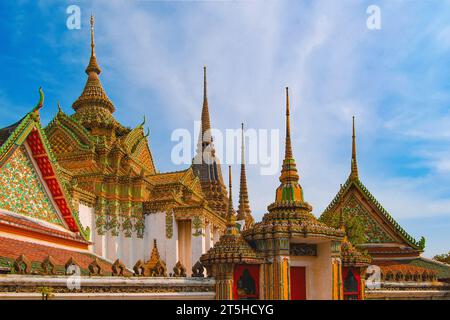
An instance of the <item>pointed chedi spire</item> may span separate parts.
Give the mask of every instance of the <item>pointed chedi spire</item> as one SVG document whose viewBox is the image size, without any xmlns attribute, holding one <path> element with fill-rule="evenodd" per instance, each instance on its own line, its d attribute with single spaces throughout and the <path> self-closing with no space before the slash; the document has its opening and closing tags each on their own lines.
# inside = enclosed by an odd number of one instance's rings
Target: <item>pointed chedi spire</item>
<svg viewBox="0 0 450 320">
<path fill-rule="evenodd" d="M 211 138 L 210 132 L 211 128 L 209 110 L 207 92 L 207 79 L 206 66 L 204 66 L 204 70 L 203 99 L 202 113 L 201 120 L 201 131 L 203 138 L 203 142 L 209 142 Z M 208 135 L 205 139 L 205 132 Z"/>
<path fill-rule="evenodd" d="M 217 212 L 221 217 L 226 217 L 228 210 L 228 198 L 226 188 L 222 176 L 220 161 L 216 155 L 211 132 L 211 126 L 207 93 L 207 88 L 206 67 L 204 67 L 204 73 L 203 102 L 201 118 L 201 131 L 199 134 L 196 154 L 192 161 L 192 166 L 194 174 L 199 177 L 204 195 L 210 208 Z"/>
<path fill-rule="evenodd" d="M 359 178 L 357 162 L 356 153 L 356 144 L 355 125 L 355 117 L 353 116 L 352 136 L 352 150 L 351 165 L 351 169 L 350 178 L 353 179 L 357 179 Z"/>
<path fill-rule="evenodd" d="M 91 15 L 90 20 L 91 41 L 91 55 L 89 63 L 85 71 L 89 76 L 89 72 L 94 72 L 98 75 L 102 72 L 97 62 L 95 52 L 94 28 L 94 24 L 95 22 L 94 17 L 95 16 Z"/>
<path fill-rule="evenodd" d="M 241 165 L 240 184 L 239 201 L 239 205 L 237 213 L 237 220 L 244 220 L 245 224 L 244 229 L 246 229 L 252 225 L 253 225 L 254 220 L 251 214 L 248 197 L 247 183 L 246 179 L 245 156 L 245 146 L 244 129 L 244 125 L 242 122 L 241 127 Z"/>
<path fill-rule="evenodd" d="M 233 207 L 232 192 L 232 179 L 231 166 L 229 166 L 229 200 L 227 218 L 227 229 L 226 233 L 229 234 L 237 234 L 240 232 L 239 231 L 236 225 L 236 215 Z"/>
<path fill-rule="evenodd" d="M 296 166 L 295 160 L 293 156 L 291 141 L 290 122 L 290 111 L 289 90 L 286 86 L 286 126 L 285 149 L 285 158 L 283 162 L 281 174 L 279 179 L 282 184 L 277 188 L 276 195 L 276 202 L 289 201 L 296 201 L 303 202 L 303 192 L 301 187 L 299 183 L 299 177 Z"/>
<path fill-rule="evenodd" d="M 99 77 L 101 70 L 97 62 L 95 51 L 94 28 L 94 17 L 92 14 L 90 19 L 91 29 L 91 54 L 88 66 L 86 67 L 85 71 L 88 77 L 85 87 L 80 97 L 73 103 L 72 107 L 76 112 L 81 109 L 85 107 L 101 107 L 107 110 L 112 114 L 115 110 L 114 106 L 106 94 L 101 84 Z"/>
<path fill-rule="evenodd" d="M 268 212 L 264 214 L 262 221 L 254 224 L 252 228 L 245 230 L 242 234 L 246 241 L 280 241 L 280 239 L 293 239 L 316 238 L 341 239 L 344 235 L 342 231 L 326 225 L 318 220 L 312 213 L 313 207 L 304 200 L 302 188 L 299 183 L 299 176 L 296 167 L 291 144 L 289 92 L 286 87 L 286 133 L 285 158 L 283 162 L 280 179 L 281 183 L 276 190 L 276 194 L 275 201 L 267 206 Z M 289 255 L 289 246 L 262 246 L 260 251 L 264 257 Z M 274 280 L 276 282 L 283 281 L 283 276 L 279 273 Z M 279 299 L 281 297 L 285 300 L 288 296 L 283 296 L 273 297 Z"/>
</svg>

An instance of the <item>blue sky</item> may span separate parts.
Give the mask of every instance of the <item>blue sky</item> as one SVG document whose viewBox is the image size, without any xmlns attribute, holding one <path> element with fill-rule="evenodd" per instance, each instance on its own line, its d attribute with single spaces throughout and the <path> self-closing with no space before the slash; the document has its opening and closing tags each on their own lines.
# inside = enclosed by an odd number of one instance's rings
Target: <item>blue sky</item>
<svg viewBox="0 0 450 320">
<path fill-rule="evenodd" d="M 71 114 L 71 105 L 82 91 L 86 78 L 84 72 L 89 56 L 89 14 L 94 11 L 96 18 L 96 48 L 103 86 L 116 107 L 115 117 L 122 123 L 131 127 L 141 123 L 143 114 L 147 116 L 150 129 L 150 143 L 157 168 L 162 172 L 186 168 L 171 163 L 170 154 L 175 143 L 170 140 L 171 133 L 178 128 L 193 130 L 193 121 L 199 119 L 202 100 L 202 65 L 208 65 L 209 100 L 212 124 L 219 129 L 238 128 L 242 120 L 251 129 L 283 129 L 284 86 L 291 87 L 292 118 L 294 150 L 306 199 L 314 208 L 314 212 L 318 217 L 348 176 L 350 157 L 351 116 L 355 114 L 357 121 L 358 161 L 361 180 L 402 226 L 418 240 L 423 234 L 427 240 L 426 256 L 449 251 L 450 240 L 450 1 L 295 1 L 268 0 L 216 1 L 20 1 L 7 0 L 0 3 L 0 71 L 0 127 L 16 121 L 33 107 L 38 99 L 37 88 L 42 85 L 47 96 L 41 117 L 45 124 L 54 116 L 59 100 L 64 111 Z M 279 175 L 261 176 L 258 165 L 248 167 L 248 181 L 251 206 L 257 219 L 262 217 L 268 204 L 273 201 Z M 80 5 L 82 22 L 81 30 L 67 30 L 65 9 L 72 4 Z M 367 30 L 367 6 L 375 4 L 381 8 L 382 30 Z M 238 181 L 238 166 L 234 167 L 234 180 Z"/>
</svg>

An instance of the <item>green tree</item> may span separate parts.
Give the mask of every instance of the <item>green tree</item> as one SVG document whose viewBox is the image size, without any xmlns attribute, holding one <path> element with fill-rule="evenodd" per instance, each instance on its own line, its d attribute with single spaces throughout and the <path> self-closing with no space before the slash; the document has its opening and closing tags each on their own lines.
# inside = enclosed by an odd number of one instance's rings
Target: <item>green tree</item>
<svg viewBox="0 0 450 320">
<path fill-rule="evenodd" d="M 445 254 L 446 253 L 438 255 L 437 255 L 433 257 L 434 260 L 445 263 L 450 264 L 450 250 L 449 252 Z"/>
<path fill-rule="evenodd" d="M 351 215 L 349 209 L 345 208 L 343 211 L 343 224 L 345 228 L 347 236 L 350 242 L 354 245 L 356 245 L 367 242 L 366 233 L 366 227 L 363 222 L 361 218 L 356 215 Z M 322 217 L 320 220 L 326 224 L 334 228 L 340 228 L 340 214 L 333 214 L 326 217 Z"/>
</svg>

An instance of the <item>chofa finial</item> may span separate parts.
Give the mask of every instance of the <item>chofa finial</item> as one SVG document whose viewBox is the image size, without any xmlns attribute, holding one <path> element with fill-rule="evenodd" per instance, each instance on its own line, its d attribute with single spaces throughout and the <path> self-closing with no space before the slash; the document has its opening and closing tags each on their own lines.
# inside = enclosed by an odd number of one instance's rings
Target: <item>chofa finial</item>
<svg viewBox="0 0 450 320">
<path fill-rule="evenodd" d="M 41 86 L 40 88 L 39 86 L 39 100 L 37 104 L 33 110 L 34 111 L 36 111 L 42 108 L 43 107 L 44 99 L 44 93 Z"/>
</svg>

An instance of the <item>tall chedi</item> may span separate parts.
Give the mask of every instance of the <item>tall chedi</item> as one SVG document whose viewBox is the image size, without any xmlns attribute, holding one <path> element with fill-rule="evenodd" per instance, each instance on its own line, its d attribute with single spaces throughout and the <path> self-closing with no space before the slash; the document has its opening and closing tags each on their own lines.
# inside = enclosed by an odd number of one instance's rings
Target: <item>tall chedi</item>
<svg viewBox="0 0 450 320">
<path fill-rule="evenodd" d="M 220 163 L 216 155 L 211 132 L 211 126 L 207 93 L 206 67 L 204 67 L 204 74 L 203 103 L 201 119 L 201 131 L 199 135 L 198 143 L 195 157 L 193 159 L 192 167 L 195 175 L 199 177 L 202 186 L 202 190 L 208 203 L 209 207 L 222 216 L 225 217 L 227 213 L 228 203 L 228 198 L 226 188 L 223 182 Z"/>
<path fill-rule="evenodd" d="M 332 243 L 336 249 L 340 246 L 333 241 L 340 241 L 343 235 L 342 231 L 325 225 L 318 221 L 312 213 L 312 208 L 304 199 L 303 191 L 299 181 L 299 177 L 292 149 L 291 136 L 289 91 L 286 87 L 286 125 L 285 150 L 281 173 L 279 178 L 280 184 L 275 193 L 275 201 L 267 207 L 269 212 L 263 216 L 262 222 L 257 223 L 251 228 L 243 231 L 242 235 L 248 241 L 253 243 L 268 261 L 262 268 L 260 277 L 270 279 L 270 284 L 266 284 L 262 299 L 287 299 L 294 298 L 298 291 L 297 284 L 291 286 L 290 280 L 292 273 L 292 261 L 296 260 L 300 263 L 309 256 L 303 259 L 302 255 L 314 255 L 320 258 L 321 254 L 317 248 L 319 243 L 324 247 L 323 251 L 326 256 L 331 251 Z M 330 285 L 337 276 L 333 277 L 331 271 L 320 276 L 329 279 Z M 331 254 L 327 259 L 328 263 L 337 265 L 338 261 L 331 261 Z M 313 277 L 310 283 L 320 282 L 318 278 Z M 331 289 L 323 294 L 331 298 Z M 333 254 L 338 256 L 338 251 L 334 250 Z M 337 283 L 333 282 L 334 287 Z"/>
<path fill-rule="evenodd" d="M 237 213 L 237 220 L 245 221 L 244 230 L 249 228 L 254 224 L 254 220 L 252 216 L 249 204 L 249 200 L 248 195 L 246 174 L 245 159 L 245 144 L 244 129 L 244 125 L 242 122 L 241 127 L 241 163 L 240 184 L 239 201 L 239 205 Z"/>
</svg>

